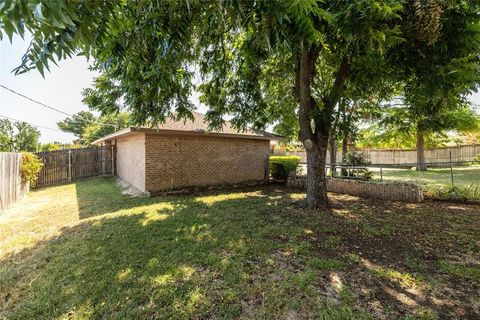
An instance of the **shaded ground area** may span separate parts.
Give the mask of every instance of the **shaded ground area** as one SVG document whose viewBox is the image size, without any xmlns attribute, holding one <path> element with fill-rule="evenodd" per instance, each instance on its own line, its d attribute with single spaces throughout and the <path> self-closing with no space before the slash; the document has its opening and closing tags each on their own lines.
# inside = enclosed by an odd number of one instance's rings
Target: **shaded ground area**
<svg viewBox="0 0 480 320">
<path fill-rule="evenodd" d="M 312 212 L 303 208 L 303 194 L 276 186 L 177 197 L 135 198 L 123 196 L 112 178 L 105 178 L 37 190 L 13 208 L 0 215 L 0 319 L 88 319 L 109 318 L 126 319 L 187 318 L 250 319 L 254 318 L 297 319 L 313 318 L 330 319 L 480 319 L 480 210 L 478 206 L 431 202 L 416 204 L 369 201 L 350 196 L 332 195 L 333 205 L 331 212 Z"/>
</svg>

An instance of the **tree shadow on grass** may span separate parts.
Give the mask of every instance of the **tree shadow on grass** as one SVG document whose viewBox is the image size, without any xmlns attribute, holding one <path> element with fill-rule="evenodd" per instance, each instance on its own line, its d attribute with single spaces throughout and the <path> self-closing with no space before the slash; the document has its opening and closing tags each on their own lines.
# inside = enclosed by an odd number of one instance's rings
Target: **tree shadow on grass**
<svg viewBox="0 0 480 320">
<path fill-rule="evenodd" d="M 131 197 L 122 194 L 120 188 L 116 182 L 116 179 L 111 177 L 107 177 L 103 178 L 93 178 L 75 182 L 76 201 L 78 206 L 79 216 L 81 220 L 93 217 L 128 209 L 153 203 L 154 201 L 147 197 Z"/>
<path fill-rule="evenodd" d="M 76 196 L 79 213 L 79 217 L 81 220 L 112 213 L 133 208 L 143 207 L 147 210 L 149 206 L 155 206 L 160 202 L 191 200 L 195 197 L 219 196 L 242 192 L 257 192 L 261 195 L 265 196 L 264 192 L 265 186 L 249 186 L 239 187 L 234 189 L 228 188 L 224 190 L 220 189 L 214 190 L 205 190 L 189 194 L 174 196 L 163 196 L 151 197 L 145 196 L 133 197 L 122 194 L 120 188 L 116 182 L 116 179 L 111 177 L 97 178 L 99 177 L 80 181 L 75 183 Z M 270 189 L 275 192 L 286 194 L 277 187 Z"/>
<path fill-rule="evenodd" d="M 98 192 L 102 187 L 78 182 L 77 193 L 82 220 L 77 226 L 63 228 L 60 236 L 37 244 L 35 248 L 28 249 L 0 261 L 2 268 L 2 280 L 0 284 L 1 316 L 24 319 L 61 317 L 140 318 L 190 318 L 194 316 L 222 315 L 228 318 L 239 314 L 242 307 L 237 296 L 249 280 L 244 277 L 257 267 L 252 262 L 278 245 L 272 240 L 264 239 L 263 234 L 271 231 L 269 213 L 259 214 L 265 204 L 263 199 L 258 200 L 247 197 L 219 200 L 207 195 L 196 200 L 191 197 L 164 198 L 138 199 L 108 197 L 107 203 L 97 211 L 90 208 L 106 195 Z"/>
<path fill-rule="evenodd" d="M 77 200 L 82 221 L 77 225 L 64 228 L 59 236 L 0 261 L 0 317 L 24 319 L 65 317 L 76 318 L 236 318 L 275 318 L 295 315 L 299 319 L 328 314 L 331 319 L 350 314 L 358 318 L 365 316 L 358 306 L 371 310 L 371 302 L 384 311 L 393 308 L 395 318 L 413 311 L 424 304 L 440 313 L 455 312 L 454 307 L 428 304 L 424 299 L 400 285 L 396 272 L 402 275 L 408 271 L 402 259 L 409 253 L 421 258 L 427 249 L 402 236 L 403 244 L 390 253 L 376 251 L 388 246 L 383 244 L 395 241 L 401 234 L 380 233 L 364 228 L 365 221 L 373 220 L 378 213 L 368 213 L 369 201 L 356 200 L 339 210 L 328 213 L 312 213 L 297 205 L 287 193 L 278 188 L 253 188 L 251 193 L 219 192 L 190 196 L 159 198 L 130 198 L 120 195 L 109 180 L 91 181 L 92 185 L 84 182 L 77 184 Z M 378 229 L 382 223 L 391 223 L 388 218 L 378 218 L 370 224 Z M 361 292 L 370 286 L 375 289 L 374 295 Z M 344 293 L 350 288 L 354 293 L 353 299 Z M 333 307 L 322 301 L 334 298 Z M 395 204 L 408 212 L 407 205 Z M 341 260 L 337 267 L 332 261 Z"/>
</svg>

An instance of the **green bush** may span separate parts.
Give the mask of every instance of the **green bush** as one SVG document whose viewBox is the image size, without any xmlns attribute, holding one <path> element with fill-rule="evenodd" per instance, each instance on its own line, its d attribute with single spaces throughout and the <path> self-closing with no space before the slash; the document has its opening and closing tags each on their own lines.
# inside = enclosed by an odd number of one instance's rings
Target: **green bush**
<svg viewBox="0 0 480 320">
<path fill-rule="evenodd" d="M 270 173 L 273 179 L 278 180 L 284 181 L 287 179 L 290 172 L 295 171 L 300 162 L 301 157 L 295 156 L 271 156 L 269 160 L 270 166 Z"/>
<path fill-rule="evenodd" d="M 371 163 L 368 159 L 366 155 L 366 154 L 359 152 L 348 152 L 345 156 L 345 164 L 356 165 L 366 165 Z"/>
<path fill-rule="evenodd" d="M 26 182 L 27 180 L 34 186 L 37 180 L 37 176 L 41 169 L 42 169 L 43 165 L 42 161 L 35 155 L 31 153 L 26 152 L 22 152 L 22 159 L 20 171 L 22 180 Z"/>
<path fill-rule="evenodd" d="M 474 200 L 480 200 L 480 186 L 472 184 L 467 186 L 441 187 L 443 186 L 437 187 L 431 187 L 426 190 L 425 191 L 426 196 L 434 198 L 453 200 L 463 201 Z"/>
<path fill-rule="evenodd" d="M 350 152 L 345 155 L 345 160 L 343 164 L 348 165 L 361 166 L 370 164 L 371 162 L 369 161 L 364 153 L 356 152 Z M 366 168 L 355 168 L 351 169 L 342 169 L 342 176 L 355 177 L 360 178 L 364 180 L 371 180 L 373 177 L 373 173 Z"/>
<path fill-rule="evenodd" d="M 474 156 L 472 161 L 468 162 L 466 162 L 458 164 L 456 165 L 460 166 L 475 167 L 480 166 L 480 154 L 476 154 L 478 155 Z"/>
<path fill-rule="evenodd" d="M 480 166 L 480 154 L 478 154 L 473 158 L 473 162 L 468 163 L 469 166 Z"/>
</svg>

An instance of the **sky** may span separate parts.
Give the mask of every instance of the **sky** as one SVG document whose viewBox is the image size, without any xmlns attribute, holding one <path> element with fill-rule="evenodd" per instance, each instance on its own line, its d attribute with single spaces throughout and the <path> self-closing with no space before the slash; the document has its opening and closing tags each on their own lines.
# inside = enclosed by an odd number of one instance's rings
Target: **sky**
<svg viewBox="0 0 480 320">
<path fill-rule="evenodd" d="M 85 57 L 77 56 L 58 62 L 58 66 L 51 65 L 50 72 L 46 71 L 44 79 L 37 70 L 32 70 L 28 73 L 15 76 L 11 71 L 21 63 L 21 58 L 28 48 L 29 40 L 15 36 L 11 43 L 6 36 L 0 43 L 0 84 L 40 102 L 70 114 L 76 113 L 83 110 L 87 112 L 88 108 L 82 102 L 82 90 L 90 86 L 97 73 L 89 69 L 89 63 Z M 58 129 L 56 123 L 66 118 L 67 116 L 44 107 L 17 95 L 0 87 L 0 115 L 27 122 L 43 127 L 38 127 L 41 133 L 40 142 L 43 143 L 57 141 L 67 144 L 76 138 L 73 134 L 63 132 Z M 199 112 L 205 111 L 204 106 L 198 106 Z M 192 99 L 198 105 L 198 99 L 195 95 Z M 41 128 L 47 127 L 52 129 Z"/>
<path fill-rule="evenodd" d="M 26 52 L 29 42 L 28 36 L 24 39 L 15 35 L 11 43 L 6 36 L 0 43 L 0 84 L 31 98 L 70 114 L 89 109 L 82 102 L 82 90 L 90 86 L 97 73 L 89 70 L 89 64 L 85 57 L 77 56 L 58 62 L 58 66 L 51 65 L 50 72 L 46 71 L 44 79 L 38 71 L 34 70 L 22 75 L 15 76 L 11 71 L 20 64 L 22 55 Z M 43 143 L 57 141 L 68 143 L 75 139 L 73 135 L 59 130 L 56 123 L 64 119 L 66 115 L 53 111 L 12 93 L 0 87 L 0 115 L 27 122 L 36 125 L 51 128 L 49 129 L 38 127 L 41 133 L 40 142 Z M 197 105 L 199 112 L 205 112 L 205 107 L 199 104 L 197 96 L 192 96 L 192 102 Z M 480 92 L 470 97 L 474 103 L 480 104 Z"/>
<path fill-rule="evenodd" d="M 88 109 L 81 101 L 82 97 L 81 93 L 82 89 L 88 87 L 92 82 L 96 74 L 88 69 L 88 63 L 85 57 L 76 57 L 58 62 L 59 66 L 51 65 L 51 72 L 45 72 L 44 79 L 37 70 L 33 70 L 25 74 L 16 76 L 10 71 L 20 64 L 22 56 L 26 51 L 29 42 L 18 37 L 14 37 L 12 43 L 5 36 L 0 43 L 0 84 L 38 101 L 71 114 L 79 111 Z M 64 119 L 66 115 L 50 110 L 12 93 L 0 87 L 0 115 L 55 129 L 51 130 L 39 127 L 41 133 L 40 142 L 44 143 L 53 141 L 70 142 L 75 138 L 72 134 L 61 132 L 55 123 Z"/>
</svg>

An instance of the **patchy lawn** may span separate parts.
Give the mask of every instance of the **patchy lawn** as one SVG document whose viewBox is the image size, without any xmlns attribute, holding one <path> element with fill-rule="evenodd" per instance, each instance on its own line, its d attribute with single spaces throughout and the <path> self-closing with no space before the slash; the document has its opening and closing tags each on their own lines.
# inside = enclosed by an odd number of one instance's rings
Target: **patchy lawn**
<svg viewBox="0 0 480 320">
<path fill-rule="evenodd" d="M 0 215 L 0 319 L 72 319 L 241 318 L 300 319 L 309 318 L 332 319 L 480 319 L 480 210 L 478 206 L 431 202 L 420 204 L 369 201 L 350 196 L 332 195 L 333 209 L 329 212 L 314 212 L 303 209 L 303 193 L 273 186 L 191 196 L 147 198 L 130 198 L 121 195 L 112 178 L 86 180 L 78 183 L 36 190 L 20 203 Z"/>
<path fill-rule="evenodd" d="M 425 188 L 434 187 L 451 187 L 451 173 L 449 168 L 430 168 L 426 171 L 417 171 L 414 169 L 387 169 L 383 169 L 383 178 L 386 180 L 405 181 L 417 183 Z M 480 167 L 467 167 L 463 168 L 457 167 L 453 169 L 454 185 L 461 186 L 480 185 Z M 381 178 L 379 172 L 375 172 L 375 178 L 377 179 Z"/>
</svg>

